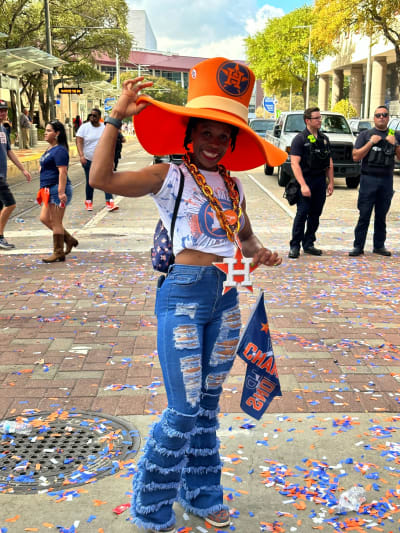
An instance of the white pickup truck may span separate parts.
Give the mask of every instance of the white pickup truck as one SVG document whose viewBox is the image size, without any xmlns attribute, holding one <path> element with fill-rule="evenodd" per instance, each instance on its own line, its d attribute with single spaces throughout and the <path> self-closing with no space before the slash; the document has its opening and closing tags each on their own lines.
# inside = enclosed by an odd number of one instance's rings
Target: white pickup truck
<svg viewBox="0 0 400 533">
<path fill-rule="evenodd" d="M 330 142 L 334 167 L 334 173 L 335 177 L 345 177 L 347 188 L 355 188 L 359 185 L 361 164 L 353 161 L 352 156 L 354 137 L 345 117 L 341 114 L 332 112 L 325 111 L 321 112 L 322 120 L 321 131 L 327 135 Z M 303 111 L 282 112 L 274 126 L 272 132 L 267 132 L 264 139 L 277 146 L 288 153 L 289 156 L 285 163 L 278 168 L 278 184 L 284 187 L 293 175 L 290 160 L 290 148 L 293 138 L 300 132 L 304 130 L 305 126 L 303 115 Z M 275 168 L 265 165 L 264 170 L 265 174 L 272 175 Z"/>
</svg>

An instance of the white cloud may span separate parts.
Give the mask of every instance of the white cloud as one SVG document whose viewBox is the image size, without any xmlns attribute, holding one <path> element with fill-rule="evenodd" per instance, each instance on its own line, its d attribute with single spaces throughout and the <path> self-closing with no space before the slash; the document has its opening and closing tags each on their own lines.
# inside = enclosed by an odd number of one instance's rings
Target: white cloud
<svg viewBox="0 0 400 533">
<path fill-rule="evenodd" d="M 193 56 L 206 57 L 223 56 L 234 59 L 245 59 L 245 50 L 243 40 L 248 34 L 252 35 L 263 28 L 268 18 L 284 15 L 283 9 L 265 5 L 258 10 L 256 0 L 225 0 L 200 0 L 179 3 L 174 0 L 130 0 L 130 9 L 145 9 L 154 33 L 156 37 L 159 50 Z"/>
<path fill-rule="evenodd" d="M 283 17 L 284 13 L 283 9 L 274 7 L 269 5 L 265 5 L 257 11 L 255 18 L 251 18 L 247 19 L 245 27 L 246 31 L 249 35 L 253 35 L 263 29 L 269 19 L 277 17 Z"/>
</svg>

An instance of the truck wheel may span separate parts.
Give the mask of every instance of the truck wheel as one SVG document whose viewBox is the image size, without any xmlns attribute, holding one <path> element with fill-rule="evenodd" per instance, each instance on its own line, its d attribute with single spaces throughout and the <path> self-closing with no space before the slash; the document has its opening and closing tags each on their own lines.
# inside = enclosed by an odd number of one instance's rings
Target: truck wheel
<svg viewBox="0 0 400 533">
<path fill-rule="evenodd" d="M 290 174 L 285 171 L 282 167 L 279 167 L 278 170 L 278 183 L 281 187 L 285 187 L 290 180 L 291 178 Z"/>
<path fill-rule="evenodd" d="M 346 184 L 348 188 L 352 189 L 357 188 L 360 182 L 360 176 L 356 176 L 358 177 L 346 177 Z"/>
<path fill-rule="evenodd" d="M 264 171 L 265 175 L 272 175 L 274 170 L 274 167 L 271 167 L 267 165 L 264 165 Z"/>
</svg>

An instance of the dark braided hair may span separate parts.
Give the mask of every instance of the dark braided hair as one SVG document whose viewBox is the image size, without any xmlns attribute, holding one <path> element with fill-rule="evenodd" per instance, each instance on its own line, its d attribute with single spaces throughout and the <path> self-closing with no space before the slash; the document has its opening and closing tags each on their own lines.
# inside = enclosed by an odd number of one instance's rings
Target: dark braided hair
<svg viewBox="0 0 400 533">
<path fill-rule="evenodd" d="M 188 146 L 192 141 L 191 137 L 192 131 L 195 127 L 197 123 L 203 120 L 208 120 L 195 117 L 191 117 L 188 123 L 185 134 L 184 143 L 184 147 L 186 151 L 190 151 Z M 239 128 L 230 124 L 231 130 L 231 140 L 230 138 L 231 151 L 233 152 L 235 148 L 237 136 L 239 132 Z"/>
</svg>

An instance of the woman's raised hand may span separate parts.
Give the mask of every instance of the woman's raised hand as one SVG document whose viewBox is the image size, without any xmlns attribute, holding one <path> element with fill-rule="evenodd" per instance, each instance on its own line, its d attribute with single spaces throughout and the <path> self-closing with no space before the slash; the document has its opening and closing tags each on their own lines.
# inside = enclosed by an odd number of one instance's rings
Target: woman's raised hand
<svg viewBox="0 0 400 533">
<path fill-rule="evenodd" d="M 145 103 L 136 104 L 137 100 L 140 97 L 139 92 L 143 89 L 152 86 L 153 82 L 150 81 L 142 83 L 143 78 L 142 76 L 134 79 L 124 80 L 122 87 L 122 92 L 114 106 L 110 114 L 112 117 L 122 119 L 130 116 L 137 115 L 148 105 Z"/>
</svg>

